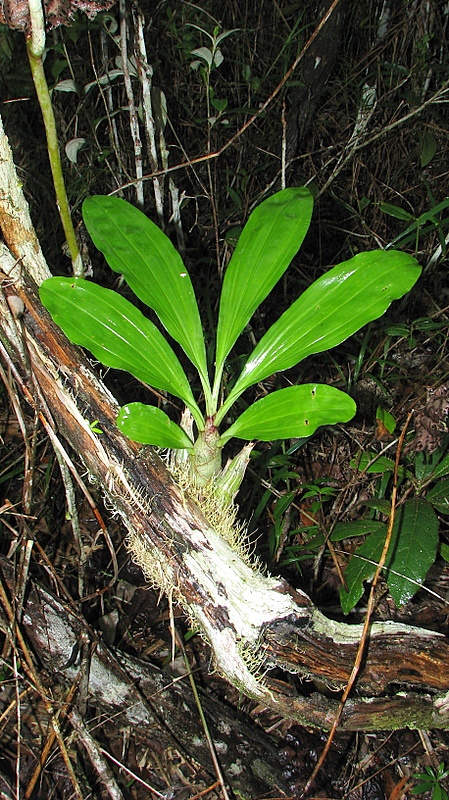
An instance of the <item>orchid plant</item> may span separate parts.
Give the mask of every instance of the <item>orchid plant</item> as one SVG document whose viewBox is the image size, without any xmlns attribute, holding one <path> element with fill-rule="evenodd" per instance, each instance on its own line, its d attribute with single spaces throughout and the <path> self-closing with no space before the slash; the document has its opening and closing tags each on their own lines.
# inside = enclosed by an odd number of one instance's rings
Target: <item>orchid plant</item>
<svg viewBox="0 0 449 800">
<path fill-rule="evenodd" d="M 338 345 L 365 324 L 383 314 L 392 301 L 406 294 L 418 279 L 421 270 L 414 257 L 402 252 L 380 250 L 360 253 L 329 270 L 307 288 L 271 326 L 250 354 L 235 382 L 225 395 L 222 378 L 227 358 L 255 311 L 284 273 L 300 247 L 309 227 L 313 208 L 313 196 L 305 186 L 283 189 L 256 206 L 242 231 L 224 276 L 219 307 L 213 375 L 209 375 L 203 329 L 192 283 L 184 263 L 168 237 L 145 214 L 122 199 L 112 196 L 95 196 L 84 200 L 83 218 L 91 238 L 113 270 L 121 274 L 137 297 L 155 312 L 167 334 L 178 343 L 199 374 L 202 398 L 195 398 L 187 376 L 175 352 L 160 329 L 122 295 L 81 278 L 53 277 L 43 283 L 40 290 L 41 301 L 72 342 L 87 347 L 102 364 L 127 371 L 144 383 L 182 399 L 192 420 L 178 425 L 160 407 L 130 402 L 120 409 L 116 424 L 127 436 L 138 442 L 178 450 L 198 486 L 221 485 L 227 503 L 235 495 L 249 456 L 250 444 L 222 470 L 222 449 L 231 438 L 267 441 L 309 436 L 321 425 L 350 421 L 357 409 L 352 397 L 332 386 L 323 384 L 292 385 L 270 393 L 250 405 L 228 425 L 229 413 L 244 391 L 274 373 L 291 368 L 306 357 Z"/>
</svg>

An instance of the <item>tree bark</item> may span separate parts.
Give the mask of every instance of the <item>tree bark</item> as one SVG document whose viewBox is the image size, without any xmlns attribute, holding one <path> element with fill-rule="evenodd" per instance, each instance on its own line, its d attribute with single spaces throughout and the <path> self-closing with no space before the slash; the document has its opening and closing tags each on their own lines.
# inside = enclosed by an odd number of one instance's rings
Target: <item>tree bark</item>
<svg viewBox="0 0 449 800">
<path fill-rule="evenodd" d="M 16 197 L 5 191 L 0 197 L 0 222 L 6 243 L 0 254 L 0 267 L 5 276 L 0 314 L 1 352 L 28 402 L 39 409 L 44 423 L 61 434 L 80 457 L 127 528 L 129 546 L 151 582 L 171 594 L 210 643 L 216 666 L 223 677 L 249 696 L 297 723 L 330 729 L 339 702 L 324 695 L 303 696 L 271 678 L 268 670 L 278 668 L 308 679 L 323 681 L 333 689 L 344 686 L 351 672 L 362 626 L 342 624 L 325 618 L 304 592 L 291 588 L 284 580 L 261 574 L 252 568 L 223 540 L 193 502 L 176 485 L 155 452 L 126 440 L 114 426 L 118 406 L 80 349 L 70 344 L 39 303 L 36 283 L 42 279 L 42 269 L 35 268 L 33 248 L 20 249 L 30 227 L 18 184 L 10 177 L 13 166 L 6 138 L 0 129 L 0 186 L 13 186 Z M 449 700 L 448 683 L 449 643 L 443 635 L 390 622 L 372 624 L 365 660 L 357 682 L 357 693 L 346 704 L 341 724 L 344 729 L 378 730 L 404 727 L 449 728 Z M 25 311 L 19 319 L 10 311 L 11 295 L 21 298 Z M 11 203 L 18 220 L 10 226 Z M 101 435 L 89 426 L 97 419 Z"/>
</svg>

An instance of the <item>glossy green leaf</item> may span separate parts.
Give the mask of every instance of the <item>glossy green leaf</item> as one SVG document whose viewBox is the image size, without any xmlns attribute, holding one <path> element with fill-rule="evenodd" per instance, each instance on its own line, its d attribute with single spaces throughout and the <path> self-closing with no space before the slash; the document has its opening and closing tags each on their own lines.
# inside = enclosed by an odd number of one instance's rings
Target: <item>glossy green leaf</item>
<svg viewBox="0 0 449 800">
<path fill-rule="evenodd" d="M 71 341 L 89 349 L 98 360 L 106 366 L 127 371 L 140 380 L 158 389 L 170 392 L 183 400 L 189 407 L 200 422 L 201 415 L 192 394 L 188 380 L 174 352 L 161 333 L 135 306 L 117 293 L 80 278 L 53 277 L 45 281 L 40 288 L 41 301 Z"/>
<path fill-rule="evenodd" d="M 138 209 L 120 198 L 108 196 L 95 196 L 85 200 L 83 204 L 83 219 L 96 247 L 102 251 L 110 267 L 123 275 L 128 284 L 141 301 L 154 310 L 169 333 L 182 347 L 189 358 L 196 367 L 204 381 L 208 382 L 204 338 L 198 308 L 190 278 L 178 252 L 164 232 Z"/>
<path fill-rule="evenodd" d="M 449 479 L 448 478 L 439 481 L 427 494 L 426 498 L 429 503 L 439 511 L 445 514 L 449 514 Z"/>
<path fill-rule="evenodd" d="M 420 498 L 413 498 L 405 503 L 397 512 L 394 523 L 391 540 L 384 568 L 390 592 L 397 605 L 403 605 L 417 592 L 424 581 L 428 570 L 435 560 L 438 542 L 438 520 L 430 504 Z M 368 536 L 364 543 L 357 549 L 351 558 L 344 574 L 347 590 L 341 589 L 340 596 L 343 612 L 349 613 L 361 597 L 364 590 L 363 582 L 373 577 L 384 546 L 387 527 L 382 530 L 376 531 Z"/>
<path fill-rule="evenodd" d="M 223 444 L 233 437 L 250 440 L 255 439 L 265 441 L 287 438 L 311 436 L 319 426 L 349 421 L 356 413 L 356 405 L 350 396 L 331 386 L 320 384 L 306 384 L 298 386 L 292 386 L 274 392 L 262 398 L 246 409 L 220 438 Z"/>
<path fill-rule="evenodd" d="M 309 190 L 304 187 L 283 189 L 261 203 L 251 214 L 239 238 L 236 248 L 228 265 L 223 283 L 217 332 L 217 345 L 216 362 L 218 371 L 237 338 L 243 330 L 256 309 L 283 274 L 301 245 L 309 226 L 313 208 L 313 198 Z"/>
<path fill-rule="evenodd" d="M 386 563 L 388 585 L 390 593 L 398 606 L 404 604 L 417 592 L 424 581 L 428 570 L 435 561 L 438 543 L 438 531 L 439 525 L 437 516 L 429 503 L 419 498 L 413 498 L 408 501 L 398 510 L 393 528 L 393 535 Z"/>
<path fill-rule="evenodd" d="M 145 444 L 167 448 L 192 450 L 193 443 L 183 429 L 174 422 L 159 408 L 136 402 L 122 406 L 117 419 L 117 426 L 124 434 L 134 441 Z"/>
<path fill-rule="evenodd" d="M 359 254 L 350 260 L 336 266 L 312 284 L 272 326 L 263 337 L 247 361 L 242 372 L 225 404 L 224 413 L 245 389 L 274 373 L 292 367 L 307 356 L 336 346 L 368 322 L 381 316 L 393 300 L 400 298 L 411 289 L 422 271 L 414 257 L 401 252 L 374 251 Z"/>
<path fill-rule="evenodd" d="M 387 531 L 386 524 L 383 529 L 375 531 L 368 536 L 365 541 L 355 552 L 352 556 L 344 573 L 344 577 L 347 589 L 340 587 L 340 600 L 342 608 L 344 614 L 348 614 L 355 606 L 362 596 L 364 591 L 364 582 L 372 579 L 375 573 L 377 564 L 381 555 Z"/>
</svg>

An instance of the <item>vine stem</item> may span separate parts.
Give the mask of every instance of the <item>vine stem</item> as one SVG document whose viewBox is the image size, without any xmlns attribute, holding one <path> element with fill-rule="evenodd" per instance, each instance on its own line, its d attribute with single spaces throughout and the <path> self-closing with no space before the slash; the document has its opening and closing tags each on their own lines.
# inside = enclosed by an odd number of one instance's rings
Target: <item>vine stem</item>
<svg viewBox="0 0 449 800">
<path fill-rule="evenodd" d="M 406 433 L 413 414 L 412 410 L 408 415 L 400 435 L 397 448 L 393 476 L 393 484 L 391 496 L 391 507 L 388 527 L 383 548 L 371 585 L 363 627 L 353 667 L 348 682 L 344 691 L 327 740 L 322 752 L 314 769 L 303 790 L 302 797 L 306 796 L 314 782 L 327 756 L 341 718 L 348 697 L 355 683 L 362 661 L 363 656 L 368 639 L 370 625 L 375 602 L 375 592 L 379 577 L 385 563 L 391 541 L 396 512 L 397 502 L 398 476 L 400 459 Z"/>
<path fill-rule="evenodd" d="M 55 119 L 43 63 L 43 56 L 45 48 L 45 26 L 42 8 L 40 0 L 29 0 L 30 16 L 32 33 L 27 42 L 27 52 L 34 84 L 44 123 L 47 142 L 47 147 L 58 209 L 72 263 L 74 275 L 80 278 L 83 274 L 83 265 L 73 224 L 64 181 Z"/>
</svg>

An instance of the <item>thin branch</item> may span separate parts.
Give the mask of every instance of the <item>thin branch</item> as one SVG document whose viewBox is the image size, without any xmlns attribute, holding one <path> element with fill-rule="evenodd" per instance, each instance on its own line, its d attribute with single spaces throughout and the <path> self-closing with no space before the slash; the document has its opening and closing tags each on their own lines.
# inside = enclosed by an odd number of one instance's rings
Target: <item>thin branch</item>
<svg viewBox="0 0 449 800">
<path fill-rule="evenodd" d="M 396 513 L 399 465 L 406 432 L 413 415 L 413 410 L 408 415 L 400 435 L 397 448 L 393 476 L 393 484 L 391 498 L 391 507 L 388 527 L 382 551 L 371 585 L 362 632 L 353 667 L 330 731 L 325 746 L 311 775 L 304 788 L 303 797 L 307 794 L 314 782 L 327 756 L 339 725 L 346 702 L 354 685 L 361 666 L 364 653 L 367 646 L 372 614 L 374 609 L 375 601 L 375 592 L 380 575 L 386 560 L 391 541 Z"/>
</svg>

